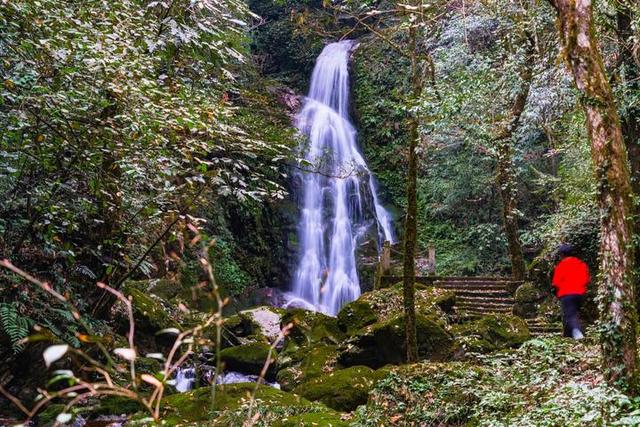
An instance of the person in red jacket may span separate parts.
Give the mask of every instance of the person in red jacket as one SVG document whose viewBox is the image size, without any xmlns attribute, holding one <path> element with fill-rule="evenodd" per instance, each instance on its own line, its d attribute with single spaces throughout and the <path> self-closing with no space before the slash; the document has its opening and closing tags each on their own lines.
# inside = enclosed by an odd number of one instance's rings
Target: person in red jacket
<svg viewBox="0 0 640 427">
<path fill-rule="evenodd" d="M 564 336 L 576 339 L 583 339 L 583 334 L 579 318 L 579 310 L 584 298 L 585 293 L 590 280 L 589 268 L 583 261 L 574 256 L 574 249 L 572 245 L 566 244 L 562 244 L 558 250 L 561 260 L 555 268 L 552 281 L 556 296 L 560 299 L 562 308 L 563 316 Z"/>
</svg>

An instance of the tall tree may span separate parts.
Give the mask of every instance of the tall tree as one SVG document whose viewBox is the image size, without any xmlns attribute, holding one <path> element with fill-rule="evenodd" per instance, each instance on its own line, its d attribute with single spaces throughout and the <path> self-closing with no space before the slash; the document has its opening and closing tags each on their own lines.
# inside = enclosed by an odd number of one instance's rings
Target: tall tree
<svg viewBox="0 0 640 427">
<path fill-rule="evenodd" d="M 634 302 L 634 255 L 632 239 L 632 192 L 627 157 L 620 120 L 595 36 L 592 0 L 550 0 L 558 15 L 558 27 L 567 65 L 573 75 L 575 83 L 582 96 L 582 104 L 585 112 L 593 162 L 598 186 L 598 204 L 601 212 L 600 249 L 600 272 L 598 292 L 598 300 L 601 313 L 601 340 L 605 377 L 610 384 L 619 386 L 631 392 L 637 392 L 637 359 L 636 338 L 637 314 Z"/>
<path fill-rule="evenodd" d="M 640 0 L 622 0 L 616 3 L 616 35 L 618 47 L 618 58 L 614 72 L 616 73 L 616 80 L 621 89 L 625 101 L 621 114 L 621 121 L 623 136 L 629 155 L 633 189 L 637 194 L 640 190 L 640 145 L 639 141 L 640 135 L 640 108 L 634 100 L 629 98 L 636 97 L 640 91 L 640 80 L 639 59 L 637 54 L 633 27 L 633 23 L 640 10 Z M 640 227 L 636 223 L 636 229 Z"/>
<path fill-rule="evenodd" d="M 407 210 L 405 220 L 404 231 L 403 284 L 403 293 L 407 355 L 407 362 L 411 363 L 418 360 L 415 302 L 415 264 L 417 233 L 417 165 L 418 161 L 416 150 L 420 137 L 419 126 L 419 120 L 415 112 L 410 112 L 408 117 L 409 127 L 409 144 L 407 156 L 408 170 L 406 189 L 407 203 Z M 411 100 L 414 104 L 421 96 L 423 87 L 423 77 L 421 71 L 419 55 L 417 49 L 417 41 L 418 35 L 416 25 L 411 25 L 409 31 L 409 58 L 411 62 Z"/>
<path fill-rule="evenodd" d="M 534 57 L 534 40 L 525 30 L 524 34 L 527 46 L 523 63 L 519 71 L 519 85 L 513 98 L 510 112 L 507 123 L 499 131 L 494 141 L 497 147 L 496 181 L 501 198 L 504 228 L 507 241 L 512 270 L 512 276 L 514 280 L 524 280 L 526 269 L 519 233 L 517 206 L 517 198 L 513 167 L 513 136 L 520 123 L 521 117 L 525 109 L 530 90 L 533 75 Z"/>
<path fill-rule="evenodd" d="M 433 61 L 428 51 L 421 46 L 420 39 L 429 27 L 433 27 L 435 13 L 438 9 L 438 4 L 428 4 L 422 0 L 413 0 L 402 2 L 395 2 L 389 10 L 363 10 L 359 7 L 355 13 L 347 8 L 340 9 L 341 13 L 345 13 L 355 20 L 357 26 L 362 26 L 381 41 L 388 44 L 394 51 L 410 63 L 410 89 L 406 96 L 407 128 L 409 139 L 407 154 L 406 213 L 404 225 L 403 246 L 403 293 L 406 340 L 406 359 L 409 363 L 417 361 L 418 357 L 415 304 L 415 264 L 417 241 L 417 219 L 418 213 L 417 190 L 418 157 L 416 149 L 421 139 L 419 104 L 426 83 L 434 83 Z M 398 34 L 408 34 L 408 43 L 398 42 L 394 37 Z"/>
</svg>

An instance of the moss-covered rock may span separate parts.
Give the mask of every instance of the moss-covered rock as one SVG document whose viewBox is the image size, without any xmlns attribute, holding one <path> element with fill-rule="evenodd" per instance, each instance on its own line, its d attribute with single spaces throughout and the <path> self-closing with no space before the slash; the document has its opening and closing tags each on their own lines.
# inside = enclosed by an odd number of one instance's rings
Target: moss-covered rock
<svg viewBox="0 0 640 427">
<path fill-rule="evenodd" d="M 306 346 L 300 347 L 292 342 L 280 353 L 277 364 L 278 368 L 276 379 L 283 390 L 288 391 L 292 390 L 298 385 L 303 382 L 321 375 L 332 370 L 337 353 L 337 346 L 333 345 L 318 344 L 314 346 Z"/>
<path fill-rule="evenodd" d="M 331 373 L 325 374 L 304 383 L 295 388 L 294 392 L 310 400 L 319 401 L 332 408 L 341 411 L 352 411 L 358 406 L 367 402 L 369 392 L 374 386 L 380 378 L 381 374 L 365 366 L 355 366 L 345 369 L 337 370 Z"/>
<path fill-rule="evenodd" d="M 264 367 L 265 363 L 269 357 L 270 345 L 260 342 L 256 342 L 239 346 L 231 347 L 221 350 L 220 354 L 220 358 L 227 370 L 238 371 L 247 374 L 259 375 Z M 277 356 L 275 349 L 271 354 L 271 360 L 269 368 L 267 372 L 267 377 L 271 379 L 275 379 L 275 363 Z"/>
<path fill-rule="evenodd" d="M 353 333 L 358 330 L 364 327 L 374 323 L 378 320 L 376 313 L 369 302 L 363 299 L 358 299 L 342 307 L 337 317 L 339 328 L 349 334 Z"/>
<path fill-rule="evenodd" d="M 514 316 L 493 314 L 484 316 L 479 319 L 467 322 L 460 325 L 456 325 L 451 329 L 456 338 L 460 340 L 465 350 L 478 353 L 485 353 L 497 350 L 516 347 L 529 339 L 530 335 L 526 322 L 521 318 Z"/>
<path fill-rule="evenodd" d="M 455 292 L 443 292 L 434 298 L 434 305 L 441 309 L 444 313 L 449 314 L 453 314 L 454 310 L 454 307 L 456 303 L 456 296 Z"/>
<path fill-rule="evenodd" d="M 300 308 L 296 308 L 287 311 L 282 317 L 281 322 L 281 326 L 292 325 L 288 335 L 287 340 L 293 340 L 299 345 L 310 345 L 318 343 L 333 344 L 339 344 L 345 337 L 343 331 L 339 328 L 337 319 L 322 313 L 305 310 Z"/>
<path fill-rule="evenodd" d="M 94 409 L 92 409 L 92 414 L 99 415 L 115 415 L 132 414 L 140 411 L 144 409 L 143 405 L 138 401 L 120 396 L 106 396 L 101 398 L 98 406 Z"/>
<path fill-rule="evenodd" d="M 146 290 L 142 289 L 140 282 L 129 282 L 123 289 L 124 295 L 131 296 L 134 313 L 139 325 L 143 327 L 158 331 L 167 328 L 180 328 L 179 323 L 174 319 L 179 319 L 178 311 L 169 303 L 156 295 L 150 293 Z"/>
<path fill-rule="evenodd" d="M 516 289 L 514 298 L 515 298 L 516 303 L 534 303 L 539 301 L 544 298 L 543 292 L 535 285 L 531 283 L 524 283 Z"/>
<path fill-rule="evenodd" d="M 376 368 L 389 364 L 395 364 L 404 363 L 406 355 L 404 316 L 400 315 L 382 322 L 376 323 L 360 330 L 342 344 L 339 351 L 338 362 L 344 366 L 363 365 Z M 444 325 L 439 319 L 418 314 L 416 318 L 416 324 L 419 358 L 437 361 L 448 360 L 453 357 L 457 346 L 450 333 L 445 330 Z"/>
<path fill-rule="evenodd" d="M 254 391 L 256 383 L 238 383 L 234 384 L 217 385 L 215 391 L 215 402 L 211 403 L 212 391 L 210 387 L 202 387 L 189 392 L 176 394 L 166 397 L 163 401 L 164 414 L 162 419 L 169 425 L 175 425 L 179 423 L 189 423 L 207 420 L 210 416 L 210 411 L 233 411 L 238 409 L 247 401 Z M 267 385 L 258 385 L 255 397 L 260 401 L 260 405 L 271 407 L 298 408 L 302 410 L 311 410 L 318 407 L 302 397 L 281 391 Z"/>
<path fill-rule="evenodd" d="M 253 321 L 252 317 L 242 313 L 238 313 L 226 319 L 222 326 L 222 348 L 247 344 L 258 341 L 267 341 L 262 335 L 258 324 Z M 214 338 L 215 331 L 215 327 L 211 327 L 204 333 L 210 338 Z"/>
<path fill-rule="evenodd" d="M 231 316 L 224 321 L 222 329 L 222 346 L 227 347 L 247 344 L 255 342 L 273 343 L 277 338 L 280 332 L 280 326 L 281 320 L 284 310 L 278 308 L 265 306 L 261 306 L 256 308 L 239 312 Z M 205 333 L 209 338 L 213 338 L 215 331 L 215 327 L 211 327 Z"/>
<path fill-rule="evenodd" d="M 339 327 L 349 335 L 356 334 L 365 327 L 391 319 L 403 311 L 403 299 L 402 284 L 398 283 L 392 287 L 376 290 L 362 294 L 358 299 L 344 306 L 337 316 Z M 421 315 L 440 319 L 446 321 L 446 313 L 450 313 L 455 303 L 455 293 L 444 289 L 422 286 L 416 286 L 416 312 Z"/>
</svg>

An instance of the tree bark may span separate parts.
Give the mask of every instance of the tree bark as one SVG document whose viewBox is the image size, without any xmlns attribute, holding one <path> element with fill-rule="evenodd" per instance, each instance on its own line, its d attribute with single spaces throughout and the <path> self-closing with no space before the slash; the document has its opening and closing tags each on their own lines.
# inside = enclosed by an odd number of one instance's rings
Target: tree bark
<svg viewBox="0 0 640 427">
<path fill-rule="evenodd" d="M 590 0 L 550 0 L 557 12 L 560 38 L 564 48 L 565 59 L 578 89 L 582 94 L 582 104 L 585 112 L 593 162 L 598 186 L 598 203 L 601 215 L 600 246 L 600 271 L 598 287 L 604 374 L 609 384 L 620 387 L 631 393 L 637 392 L 637 362 L 636 339 L 637 314 L 634 302 L 634 255 L 632 237 L 632 193 L 627 155 L 624 143 L 620 121 L 594 33 L 592 4 Z"/>
<path fill-rule="evenodd" d="M 406 357 L 408 364 L 418 360 L 415 303 L 415 262 L 417 231 L 417 158 L 416 149 L 419 138 L 420 138 L 418 116 L 412 111 L 409 115 L 409 133 L 408 168 L 406 192 L 407 200 L 407 210 L 404 229 L 403 289 L 403 295 L 405 318 L 406 350 Z M 417 46 L 417 31 L 413 24 L 410 29 L 411 71 L 412 94 L 413 102 L 418 100 L 422 91 L 422 77 L 420 73 Z"/>
</svg>

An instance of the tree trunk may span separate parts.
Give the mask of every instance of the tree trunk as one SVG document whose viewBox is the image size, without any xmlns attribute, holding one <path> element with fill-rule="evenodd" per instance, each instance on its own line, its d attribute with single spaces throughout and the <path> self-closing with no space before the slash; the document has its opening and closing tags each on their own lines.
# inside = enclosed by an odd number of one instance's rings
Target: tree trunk
<svg viewBox="0 0 640 427">
<path fill-rule="evenodd" d="M 617 6 L 616 15 L 617 36 L 619 48 L 618 53 L 619 57 L 617 65 L 617 79 L 620 85 L 624 85 L 624 92 L 632 94 L 640 92 L 640 73 L 633 41 L 634 35 L 632 24 L 634 18 L 634 9 L 640 8 L 638 0 L 620 1 Z M 634 105 L 630 105 L 621 113 L 621 123 L 623 136 L 628 152 L 631 169 L 632 187 L 636 194 L 640 193 L 640 108 Z M 636 230 L 640 227 L 636 223 Z"/>
<path fill-rule="evenodd" d="M 593 162 L 598 186 L 598 200 L 601 216 L 600 247 L 600 269 L 598 293 L 598 300 L 601 313 L 601 342 L 603 354 L 604 374 L 609 384 L 621 387 L 634 394 L 637 386 L 637 362 L 636 339 L 637 314 L 634 302 L 634 280 L 633 276 L 634 260 L 632 236 L 632 192 L 626 152 L 619 118 L 611 89 L 604 68 L 601 55 L 594 36 L 592 4 L 591 0 L 550 0 L 558 12 L 560 37 L 564 48 L 565 58 L 578 88 L 582 94 L 582 104 L 585 112 Z"/>
<path fill-rule="evenodd" d="M 502 212 L 504 229 L 507 241 L 512 271 L 512 278 L 515 280 L 524 280 L 526 269 L 519 233 L 516 192 L 515 187 L 515 180 L 513 174 L 511 139 L 506 139 L 501 141 L 498 147 L 498 153 L 496 177 L 500 195 L 502 202 Z"/>
<path fill-rule="evenodd" d="M 409 132 L 408 169 L 406 193 L 407 199 L 407 210 L 404 231 L 403 287 L 403 295 L 405 318 L 406 350 L 406 357 L 408 364 L 418 360 L 416 329 L 415 298 L 415 262 L 417 231 L 417 158 L 416 149 L 419 138 L 419 121 L 414 111 L 409 114 Z M 417 47 L 417 31 L 413 24 L 410 29 L 412 96 L 412 102 L 416 102 L 420 97 L 422 90 L 422 78 L 420 74 Z"/>
<path fill-rule="evenodd" d="M 513 166 L 513 159 L 512 138 L 520 123 L 521 116 L 524 111 L 530 90 L 534 60 L 534 40 L 526 33 L 527 48 L 525 60 L 520 71 L 520 87 L 516 93 L 511 108 L 510 119 L 506 126 L 501 130 L 496 138 L 497 152 L 496 179 L 502 202 L 502 210 L 504 227 L 512 269 L 512 276 L 514 280 L 524 280 L 526 272 L 526 267 L 523 254 L 522 245 L 520 241 L 517 208 L 517 198 Z"/>
</svg>

